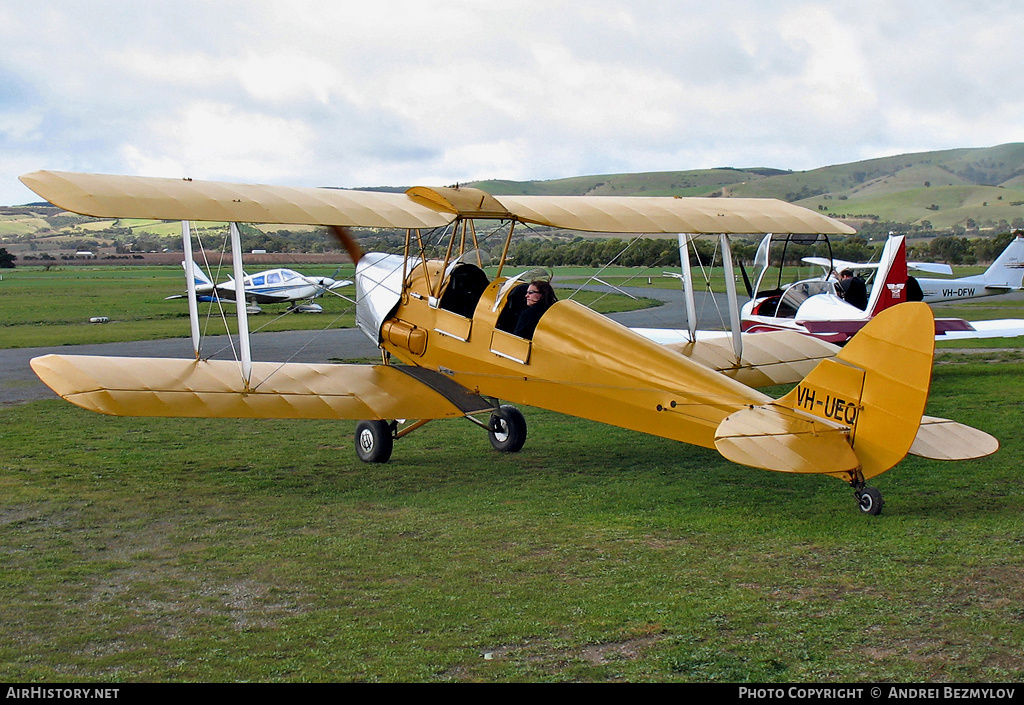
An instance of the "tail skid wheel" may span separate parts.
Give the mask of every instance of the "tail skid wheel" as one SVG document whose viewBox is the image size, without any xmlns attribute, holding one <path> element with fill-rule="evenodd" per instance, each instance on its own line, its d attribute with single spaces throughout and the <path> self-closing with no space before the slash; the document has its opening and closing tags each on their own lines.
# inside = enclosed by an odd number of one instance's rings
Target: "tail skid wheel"
<svg viewBox="0 0 1024 705">
<path fill-rule="evenodd" d="M 355 438 L 355 445 L 357 455 L 361 461 L 369 463 L 386 463 L 391 457 L 394 441 L 392 424 L 383 420 L 360 421 L 356 427 Z"/>
<path fill-rule="evenodd" d="M 862 487 L 855 492 L 855 496 L 857 500 L 860 510 L 864 513 L 871 515 L 877 515 L 881 513 L 884 503 L 881 492 L 875 488 L 871 487 Z"/>
<path fill-rule="evenodd" d="M 527 432 L 526 422 L 521 412 L 513 406 L 503 405 L 493 412 L 490 418 L 489 440 L 494 448 L 499 451 L 511 453 L 520 451 L 525 443 Z"/>
</svg>

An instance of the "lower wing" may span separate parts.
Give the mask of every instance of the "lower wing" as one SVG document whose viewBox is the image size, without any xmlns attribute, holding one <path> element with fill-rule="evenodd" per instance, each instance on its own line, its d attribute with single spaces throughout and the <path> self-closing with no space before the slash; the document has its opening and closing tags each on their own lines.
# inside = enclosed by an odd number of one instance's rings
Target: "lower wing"
<svg viewBox="0 0 1024 705">
<path fill-rule="evenodd" d="M 975 321 L 961 321 L 962 326 L 952 325 L 948 327 L 939 322 L 946 321 L 959 321 L 958 319 L 937 319 L 937 341 L 1024 336 L 1024 319 L 1006 319 Z M 939 328 L 947 328 L 941 332 Z"/>
<path fill-rule="evenodd" d="M 389 365 L 313 364 L 254 362 L 249 386 L 245 385 L 237 362 L 172 359 L 48 355 L 32 359 L 31 366 L 40 379 L 65 400 L 92 411 L 119 416 L 230 418 L 343 419 L 432 419 L 460 417 L 494 408 L 491 403 L 429 370 L 409 369 Z"/>
<path fill-rule="evenodd" d="M 778 331 L 742 334 L 743 346 L 742 358 L 736 359 L 730 332 L 722 331 L 696 331 L 696 342 L 691 342 L 688 330 L 680 330 L 633 328 L 635 332 L 691 359 L 751 387 L 757 388 L 775 385 L 794 384 L 805 378 L 820 360 L 834 357 L 840 348 L 822 340 L 793 331 Z"/>
</svg>

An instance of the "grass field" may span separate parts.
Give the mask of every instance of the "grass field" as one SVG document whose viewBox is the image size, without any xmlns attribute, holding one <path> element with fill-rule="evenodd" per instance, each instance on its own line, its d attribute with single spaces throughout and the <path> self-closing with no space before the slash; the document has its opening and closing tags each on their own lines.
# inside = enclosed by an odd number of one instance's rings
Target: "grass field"
<svg viewBox="0 0 1024 705">
<path fill-rule="evenodd" d="M 0 282 L 0 348 L 12 348 L 89 344 L 190 336 L 187 305 L 183 299 L 165 300 L 167 296 L 183 293 L 185 285 L 181 269 L 176 267 L 140 266 L 107 266 L 91 267 L 81 266 L 57 268 L 47 271 L 40 267 L 21 267 L 3 272 Z M 325 311 L 315 315 L 288 314 L 286 305 L 264 305 L 264 313 L 251 319 L 250 328 L 253 332 L 270 332 L 288 330 L 319 330 L 325 327 L 354 327 L 354 307 L 350 301 L 333 295 L 326 295 L 317 299 Z M 651 299 L 635 300 L 618 294 L 604 295 L 581 291 L 573 298 L 603 313 L 648 307 L 659 303 Z M 200 303 L 203 330 L 212 334 L 224 333 L 225 328 L 216 307 Z M 556 281 L 584 283 L 579 270 L 556 269 Z M 336 267 L 302 266 L 298 269 L 308 276 L 332 276 Z M 627 270 L 616 275 L 618 281 L 638 280 L 638 270 Z M 353 278 L 352 266 L 347 266 L 338 271 L 338 278 Z M 227 321 L 232 331 L 236 330 L 229 301 Z M 110 322 L 103 324 L 89 324 L 92 317 L 106 317 Z M 350 298 L 354 297 L 353 288 L 338 290 Z M 221 282 L 227 278 L 226 274 L 216 278 Z"/>
<path fill-rule="evenodd" d="M 396 681 L 1011 682 L 1024 678 L 1024 518 L 1024 485 L 1020 482 L 1024 360 L 1018 350 L 940 353 L 927 413 L 972 424 L 999 437 L 1003 448 L 988 459 L 952 464 L 912 457 L 871 482 L 885 494 L 886 510 L 876 518 L 858 512 L 849 486 L 828 477 L 779 475 L 735 465 L 706 450 L 534 409 L 524 409 L 531 431 L 524 451 L 510 456 L 493 452 L 483 431 L 465 422 L 435 422 L 397 442 L 391 463 L 371 466 L 357 462 L 352 445 L 353 423 L 115 418 L 92 414 L 57 400 L 0 407 L 0 547 L 3 551 L 0 677 L 10 682 L 313 681 Z M 170 278 L 150 294 L 175 288 Z M 44 325 L 58 333 L 74 326 Z"/>
<path fill-rule="evenodd" d="M 4 273 L 0 286 L 3 305 L 0 315 L 1 346 L 5 348 L 98 343 L 189 336 L 187 305 L 183 299 L 164 300 L 168 296 L 184 293 L 185 284 L 181 269 L 173 267 L 108 267 L 67 267 L 46 271 L 39 267 L 14 269 Z M 266 331 L 319 328 L 341 316 L 336 325 L 353 325 L 353 316 L 346 301 L 333 297 L 321 297 L 326 313 L 314 316 L 289 315 L 279 320 L 275 313 L 254 318 L 252 329 L 266 325 Z M 310 267 L 304 274 L 329 276 L 335 270 Z M 223 325 L 215 312 L 210 332 L 223 333 Z M 111 322 L 101 325 L 89 323 L 89 319 L 98 316 L 107 317 Z M 267 307 L 267 311 L 284 311 L 285 306 Z M 200 305 L 200 311 L 209 312 L 209 305 Z"/>
<path fill-rule="evenodd" d="M 1002 438 L 1003 450 L 988 459 L 951 465 L 912 457 L 873 483 L 886 494 L 887 508 L 879 518 L 859 514 L 848 486 L 829 478 L 779 475 L 736 466 L 708 451 L 527 408 L 531 436 L 522 454 L 495 454 L 480 431 L 464 422 L 436 422 L 398 442 L 391 464 L 363 465 L 353 457 L 350 423 L 120 419 L 91 414 L 59 401 L 38 402 L 4 409 L 5 439 L 0 453 L 0 540 L 4 553 L 0 678 L 16 682 L 97 681 L 897 681 L 1017 681 L 1023 676 L 1024 502 L 1019 424 L 1024 392 L 1019 383 L 1024 364 L 979 362 L 937 366 L 930 412 L 977 425 Z"/>
</svg>

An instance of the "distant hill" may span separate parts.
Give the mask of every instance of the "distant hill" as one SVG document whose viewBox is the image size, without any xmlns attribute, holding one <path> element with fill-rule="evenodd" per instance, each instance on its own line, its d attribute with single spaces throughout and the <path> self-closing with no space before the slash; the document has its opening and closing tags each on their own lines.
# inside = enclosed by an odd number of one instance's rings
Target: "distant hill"
<svg viewBox="0 0 1024 705">
<path fill-rule="evenodd" d="M 885 234 L 894 224 L 906 224 L 915 235 L 927 238 L 943 233 L 985 237 L 1024 227 L 1024 142 L 985 148 L 968 148 L 900 155 L 802 171 L 787 171 L 771 168 L 721 168 L 697 170 L 584 176 L 542 181 L 481 181 L 468 184 L 497 195 L 561 195 L 770 197 L 792 202 L 846 221 L 867 235 Z M 66 213 L 48 204 L 31 204 L 0 209 L 0 246 L 27 258 L 37 253 L 74 252 L 78 249 L 152 253 L 179 247 L 179 225 L 154 221 L 95 219 Z M 264 226 L 251 231 L 259 247 L 273 251 L 318 252 L 331 245 L 315 228 L 298 226 Z M 209 237 L 220 238 L 223 228 L 210 226 Z M 372 190 L 400 192 L 405 188 L 383 186 Z"/>
<path fill-rule="evenodd" d="M 768 168 L 737 168 L 586 176 L 544 181 L 479 181 L 470 184 L 496 195 L 612 195 L 770 197 L 788 201 L 857 223 L 869 218 L 915 224 L 927 221 L 937 228 L 948 228 L 973 221 L 982 227 L 992 227 L 1005 220 L 1008 224 L 1019 218 L 1024 227 L 1024 142 L 986 148 L 968 148 L 900 155 L 819 168 L 807 171 L 786 171 Z"/>
<path fill-rule="evenodd" d="M 496 180 L 474 182 L 466 185 L 477 187 L 496 195 L 587 195 L 610 196 L 705 196 L 747 181 L 760 180 L 779 175 L 787 175 L 791 172 L 773 169 L 739 169 L 724 167 L 716 169 L 574 177 L 554 180 L 521 182 Z"/>
</svg>

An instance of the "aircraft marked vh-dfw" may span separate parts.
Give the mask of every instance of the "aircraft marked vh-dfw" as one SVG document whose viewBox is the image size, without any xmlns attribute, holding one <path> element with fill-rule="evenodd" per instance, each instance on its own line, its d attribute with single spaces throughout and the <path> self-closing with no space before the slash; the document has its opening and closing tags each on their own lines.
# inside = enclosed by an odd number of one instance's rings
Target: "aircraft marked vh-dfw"
<svg viewBox="0 0 1024 705">
<path fill-rule="evenodd" d="M 242 277 L 246 301 L 250 302 L 248 313 L 260 313 L 259 304 L 291 303 L 296 312 L 317 313 L 323 310 L 318 304 L 312 303 L 314 299 L 338 288 L 352 285 L 351 280 L 336 280 L 330 277 L 310 277 L 286 268 L 277 268 Z M 187 277 L 190 271 L 195 294 L 199 301 L 235 300 L 237 295 L 235 278 L 217 285 L 194 261 L 182 262 Z M 181 294 L 166 299 L 184 298 Z M 306 304 L 298 304 L 304 300 Z"/>
<path fill-rule="evenodd" d="M 935 303 L 1000 295 L 1021 289 L 1024 278 L 1024 237 L 1018 232 L 1005 249 L 983 274 L 974 276 L 950 279 L 916 278 L 923 293 L 925 303 Z"/>
<path fill-rule="evenodd" d="M 433 419 L 465 417 L 487 431 L 494 449 L 518 452 L 527 438 L 524 416 L 510 402 L 529 405 L 718 450 L 729 461 L 773 471 L 830 475 L 850 483 L 862 512 L 876 515 L 882 508 L 881 494 L 865 482 L 899 463 L 908 453 L 949 460 L 980 457 L 996 451 L 999 443 L 988 434 L 956 422 L 924 416 L 932 370 L 935 324 L 927 304 L 906 304 L 881 313 L 832 358 L 818 360 L 790 393 L 776 400 L 739 381 L 754 367 L 794 367 L 806 361 L 770 334 L 760 334 L 758 362 L 719 346 L 710 357 L 662 346 L 569 299 L 555 302 L 542 315 L 531 340 L 511 334 L 506 318 L 521 303 L 513 295 L 525 276 L 504 276 L 503 265 L 517 222 L 606 233 L 717 233 L 727 249 L 729 234 L 852 232 L 847 226 L 811 211 L 772 199 L 493 196 L 476 189 L 415 187 L 402 194 L 292 188 L 153 178 L 38 172 L 20 177 L 26 185 L 51 203 L 85 215 L 230 222 L 233 252 L 240 250 L 237 222 L 298 223 L 331 226 L 356 263 L 356 323 L 382 349 L 382 365 L 253 362 L 248 351 L 245 305 L 238 301 L 241 361 L 188 359 L 150 359 L 49 355 L 32 360 L 33 369 L 58 395 L 84 408 L 107 414 L 145 416 L 356 419 L 356 452 L 362 461 L 383 462 L 390 458 L 394 441 Z M 508 227 L 497 272 L 490 277 L 471 256 L 477 248 L 476 220 L 498 221 Z M 345 227 L 398 227 L 406 230 L 404 254 L 362 253 Z M 424 229 L 448 239 L 443 257 L 426 258 Z M 241 278 L 240 258 L 235 256 L 235 279 Z M 736 330 L 733 339 L 739 349 L 744 337 Z"/>
</svg>

